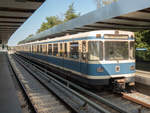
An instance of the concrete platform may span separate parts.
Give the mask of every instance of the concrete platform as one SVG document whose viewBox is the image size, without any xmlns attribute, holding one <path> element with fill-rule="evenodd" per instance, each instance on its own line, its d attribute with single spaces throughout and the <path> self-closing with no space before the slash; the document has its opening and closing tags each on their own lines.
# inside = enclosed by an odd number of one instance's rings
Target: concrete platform
<svg viewBox="0 0 150 113">
<path fill-rule="evenodd" d="M 137 83 L 144 84 L 145 85 L 150 86 L 150 72 L 146 71 L 138 70 L 136 70 L 136 76 L 135 80 Z"/>
<path fill-rule="evenodd" d="M 21 108 L 16 92 L 11 76 L 12 76 L 8 66 L 9 65 L 7 59 L 7 52 L 4 52 L 0 51 L 0 113 L 22 113 Z"/>
</svg>

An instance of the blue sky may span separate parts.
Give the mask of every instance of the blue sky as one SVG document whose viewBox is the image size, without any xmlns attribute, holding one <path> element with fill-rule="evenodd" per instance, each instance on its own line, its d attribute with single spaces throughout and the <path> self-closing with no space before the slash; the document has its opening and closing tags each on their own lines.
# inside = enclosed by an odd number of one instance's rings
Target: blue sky
<svg viewBox="0 0 150 113">
<path fill-rule="evenodd" d="M 58 15 L 56 16 L 62 17 L 64 13 L 65 13 L 68 8 L 69 5 L 74 2 L 74 8 L 76 12 L 81 14 L 82 15 L 91 11 L 92 11 L 96 9 L 96 3 L 95 5 L 94 0 L 46 0 L 45 2 L 24 24 L 11 36 L 8 42 L 8 45 L 12 46 L 16 45 L 19 41 L 25 39 L 28 35 L 37 33 L 36 32 L 38 28 L 39 29 L 42 23 L 43 22 L 44 22 L 46 17 L 49 16 L 53 16 Z"/>
</svg>

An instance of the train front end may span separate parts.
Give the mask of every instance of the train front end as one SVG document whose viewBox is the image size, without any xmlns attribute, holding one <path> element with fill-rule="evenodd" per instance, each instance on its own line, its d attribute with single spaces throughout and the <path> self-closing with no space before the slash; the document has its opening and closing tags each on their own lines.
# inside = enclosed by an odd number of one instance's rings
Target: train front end
<svg viewBox="0 0 150 113">
<path fill-rule="evenodd" d="M 89 51 L 89 64 L 88 69 L 89 75 L 93 75 L 101 80 L 99 83 L 103 80 L 103 84 L 108 84 L 111 86 L 113 86 L 113 88 L 118 90 L 122 89 L 126 89 L 128 86 L 132 86 L 134 85 L 135 69 L 135 54 L 134 43 L 135 41 L 133 32 L 123 31 L 104 31 L 100 34 L 95 34 L 97 35 L 99 39 L 94 41 L 89 41 L 88 48 L 89 48 L 88 53 Z"/>
</svg>

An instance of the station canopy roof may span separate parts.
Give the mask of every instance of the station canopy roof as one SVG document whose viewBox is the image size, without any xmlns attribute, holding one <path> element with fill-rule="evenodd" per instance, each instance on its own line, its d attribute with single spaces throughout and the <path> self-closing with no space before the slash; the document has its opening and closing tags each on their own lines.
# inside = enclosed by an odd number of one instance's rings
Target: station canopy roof
<svg viewBox="0 0 150 113">
<path fill-rule="evenodd" d="M 61 24 L 42 32 L 26 40 L 25 42 L 29 42 L 33 41 L 46 39 L 49 38 L 53 38 L 58 36 L 62 36 L 68 34 L 72 34 L 80 32 L 86 32 L 94 30 L 114 29 L 121 30 L 136 31 L 141 30 L 150 29 L 150 0 L 118 0 L 118 1 L 104 7 L 98 9 L 92 12 L 86 14 L 77 18 L 71 20 L 63 24 Z"/>
<path fill-rule="evenodd" d="M 33 12 L 41 5 L 44 0 L 0 0 L 0 44 L 3 43 L 7 43 L 8 41 L 8 40 L 12 34 L 13 33 L 20 27 Z"/>
</svg>

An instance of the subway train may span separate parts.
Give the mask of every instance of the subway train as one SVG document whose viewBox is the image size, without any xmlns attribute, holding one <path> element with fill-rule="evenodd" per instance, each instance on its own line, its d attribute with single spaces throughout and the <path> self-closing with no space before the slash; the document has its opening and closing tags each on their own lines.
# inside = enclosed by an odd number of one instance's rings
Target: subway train
<svg viewBox="0 0 150 113">
<path fill-rule="evenodd" d="M 53 66 L 60 71 L 65 71 L 71 74 L 67 75 L 76 80 L 83 83 L 87 85 L 98 86 L 108 85 L 112 85 L 119 88 L 124 89 L 128 86 L 134 86 L 135 68 L 135 50 L 134 43 L 135 41 L 133 32 L 116 30 L 100 30 L 98 31 L 94 31 L 82 33 L 74 34 L 70 35 L 68 34 L 64 36 L 51 38 L 45 40 L 30 42 L 18 45 L 15 48 L 16 53 L 34 59 L 43 63 L 47 63 L 51 66 Z"/>
</svg>

